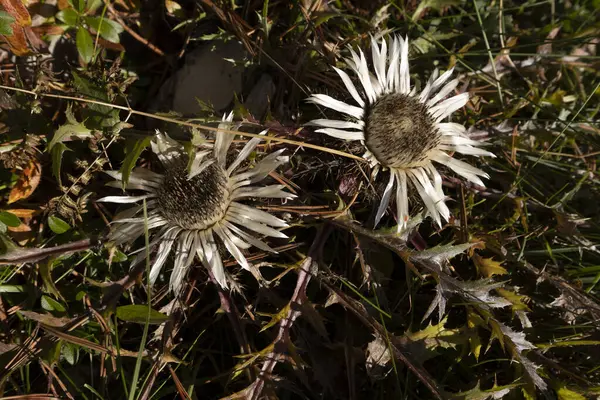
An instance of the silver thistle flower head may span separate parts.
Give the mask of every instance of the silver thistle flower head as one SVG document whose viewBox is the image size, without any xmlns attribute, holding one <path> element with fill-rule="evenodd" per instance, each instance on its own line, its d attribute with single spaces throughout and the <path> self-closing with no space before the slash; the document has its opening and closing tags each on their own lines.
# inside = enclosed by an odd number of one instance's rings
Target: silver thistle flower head
<svg viewBox="0 0 600 400">
<path fill-rule="evenodd" d="M 157 131 L 151 143 L 152 149 L 163 166 L 164 172 L 159 174 L 143 168 L 137 168 L 131 174 L 126 189 L 144 191 L 143 195 L 108 196 L 97 201 L 120 203 L 137 203 L 137 205 L 121 213 L 113 223 L 115 227 L 110 234 L 111 241 L 118 245 L 132 242 L 144 234 L 146 225 L 151 233 L 149 250 L 156 253 L 150 271 L 150 284 L 155 282 L 170 253 L 174 252 L 174 265 L 170 278 L 170 290 L 176 293 L 180 291 L 187 272 L 195 257 L 210 271 L 220 286 L 227 289 L 229 285 L 220 254 L 218 240 L 233 257 L 241 267 L 256 273 L 241 251 L 252 246 L 271 252 L 275 251 L 256 236 L 287 238 L 278 228 L 284 228 L 288 225 L 279 218 L 243 203 L 246 198 L 271 198 L 290 199 L 296 196 L 283 190 L 283 185 L 259 186 L 255 185 L 279 166 L 288 161 L 288 157 L 281 155 L 283 150 L 272 152 L 252 167 L 242 165 L 262 139 L 258 138 L 250 139 L 230 165 L 226 161 L 228 151 L 234 136 L 223 132 L 217 132 L 213 149 L 206 148 L 195 152 L 190 168 L 188 154 L 178 142 Z M 121 187 L 122 174 L 117 171 L 107 171 L 116 180 L 108 184 L 115 187 Z M 232 129 L 232 113 L 219 124 L 219 129 Z M 146 251 L 142 247 L 132 265 L 144 260 Z M 142 216 L 143 206 L 138 203 L 146 199 L 147 220 Z"/>
<path fill-rule="evenodd" d="M 397 185 L 396 196 L 398 231 L 402 230 L 409 220 L 408 191 L 409 183 L 416 189 L 433 219 L 441 226 L 441 220 L 449 220 L 450 212 L 445 202 L 441 176 L 432 162 L 444 165 L 471 182 L 484 186 L 479 177 L 489 177 L 485 172 L 450 156 L 447 151 L 477 156 L 495 156 L 479 147 L 482 143 L 469 138 L 463 125 L 442 121 L 468 102 L 468 92 L 448 97 L 459 84 L 458 78 L 447 82 L 454 70 L 449 70 L 438 77 L 437 69 L 420 93 L 411 87 L 408 60 L 409 40 L 396 36 L 387 41 L 382 39 L 380 46 L 373 37 L 371 43 L 374 74 L 370 72 L 363 51 L 359 48 L 359 54 L 350 49 L 352 59 L 346 59 L 347 65 L 354 71 L 361 85 L 358 89 L 346 72 L 334 67 L 357 106 L 340 101 L 324 94 L 314 94 L 307 100 L 347 115 L 349 119 L 343 120 L 319 119 L 311 121 L 311 125 L 321 127 L 316 131 L 345 140 L 360 140 L 365 146 L 364 158 L 374 167 L 374 175 L 382 168 L 390 170 L 390 176 L 375 217 L 375 227 L 379 223 L 389 204 L 394 186 Z"/>
</svg>

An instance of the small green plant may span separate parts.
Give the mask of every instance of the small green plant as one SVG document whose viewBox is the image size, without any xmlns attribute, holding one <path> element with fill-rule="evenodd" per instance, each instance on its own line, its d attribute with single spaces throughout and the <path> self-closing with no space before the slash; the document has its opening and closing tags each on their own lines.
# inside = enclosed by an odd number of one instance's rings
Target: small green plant
<svg viewBox="0 0 600 400">
<path fill-rule="evenodd" d="M 76 46 L 82 61 L 87 64 L 93 60 L 97 50 L 97 45 L 106 45 L 99 40 L 99 37 L 110 43 L 116 44 L 120 43 L 120 35 L 124 29 L 119 23 L 111 20 L 106 16 L 106 5 L 100 10 L 102 4 L 102 0 L 69 0 L 68 2 L 70 7 L 63 9 L 56 14 L 56 19 L 60 21 L 64 24 L 65 33 L 71 31 L 76 32 Z M 101 15 L 95 15 L 99 9 Z"/>
</svg>

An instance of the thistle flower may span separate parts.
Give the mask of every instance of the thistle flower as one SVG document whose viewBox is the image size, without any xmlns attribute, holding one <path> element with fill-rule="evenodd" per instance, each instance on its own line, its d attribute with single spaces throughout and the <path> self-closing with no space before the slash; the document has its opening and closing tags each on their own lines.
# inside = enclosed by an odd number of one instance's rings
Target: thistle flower
<svg viewBox="0 0 600 400">
<path fill-rule="evenodd" d="M 380 46 L 372 38 L 372 54 L 374 74 L 370 72 L 363 51 L 359 49 L 359 54 L 351 50 L 352 59 L 347 59 L 346 63 L 356 74 L 361 84 L 361 88 L 356 87 L 346 72 L 334 67 L 357 106 L 348 104 L 324 94 L 314 94 L 307 100 L 345 114 L 351 118 L 344 120 L 318 119 L 309 123 L 322 128 L 317 130 L 330 136 L 350 141 L 360 139 L 366 150 L 363 156 L 374 168 L 374 176 L 381 169 L 390 170 L 390 176 L 375 217 L 375 227 L 379 223 L 389 204 L 393 189 L 397 184 L 396 197 L 398 232 L 405 227 L 409 218 L 408 195 L 409 182 L 418 192 L 429 213 L 440 227 L 441 219 L 448 221 L 450 214 L 442 187 L 442 179 L 433 162 L 444 165 L 471 182 L 484 186 L 479 176 L 489 178 L 486 173 L 464 162 L 457 160 L 446 152 L 454 152 L 478 156 L 493 156 L 493 154 L 480 148 L 481 143 L 469 138 L 463 125 L 442 121 L 468 102 L 469 94 L 465 93 L 446 98 L 458 86 L 458 79 L 447 82 L 454 70 L 449 70 L 438 77 L 437 69 L 419 94 L 410 84 L 408 57 L 408 40 L 398 36 L 390 39 L 388 52 L 388 44 L 384 39 Z"/>
<path fill-rule="evenodd" d="M 219 285 L 224 288 L 228 288 L 228 281 L 224 269 L 217 239 L 237 261 L 242 268 L 254 272 L 241 250 L 254 246 L 266 251 L 275 252 L 268 245 L 256 237 L 257 234 L 271 237 L 288 238 L 276 228 L 288 227 L 285 222 L 268 213 L 243 203 L 246 198 L 269 198 L 292 199 L 294 195 L 282 190 L 284 185 L 254 186 L 280 165 L 288 161 L 288 156 L 281 156 L 282 149 L 269 154 L 251 168 L 241 166 L 262 139 L 253 137 L 242 149 L 233 162 L 227 165 L 227 153 L 233 139 L 233 135 L 218 131 L 213 148 L 196 151 L 188 168 L 189 155 L 178 142 L 157 131 L 151 145 L 164 170 L 161 174 L 142 168 L 135 169 L 131 174 L 126 188 L 147 192 L 142 195 L 108 196 L 97 201 L 120 203 L 138 203 L 135 207 L 125 210 L 113 223 L 117 227 L 110 232 L 110 240 L 118 245 L 132 242 L 144 234 L 146 224 L 150 232 L 150 251 L 157 250 L 150 272 L 150 284 L 155 282 L 170 253 L 174 250 L 174 266 L 171 273 L 169 288 L 177 294 L 196 255 L 202 264 L 211 271 Z M 108 175 L 116 179 L 108 185 L 121 187 L 122 173 L 109 170 Z M 219 129 L 231 129 L 233 115 L 231 114 L 219 125 Z M 138 204 L 146 198 L 147 220 L 142 216 L 143 205 Z M 140 262 L 146 257 L 143 247 L 134 263 Z"/>
</svg>

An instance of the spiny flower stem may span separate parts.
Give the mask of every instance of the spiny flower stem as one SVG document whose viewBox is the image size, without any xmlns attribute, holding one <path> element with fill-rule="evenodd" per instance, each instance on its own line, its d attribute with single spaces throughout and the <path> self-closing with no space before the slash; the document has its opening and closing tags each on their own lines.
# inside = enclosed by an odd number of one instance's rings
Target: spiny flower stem
<svg viewBox="0 0 600 400">
<path fill-rule="evenodd" d="M 248 398 L 252 400 L 258 400 L 261 396 L 266 380 L 270 377 L 282 354 L 286 351 L 289 340 L 289 333 L 295 321 L 301 314 L 300 307 L 306 299 L 306 289 L 311 278 L 311 269 L 318 258 L 327 239 L 332 230 L 330 226 L 325 227 L 321 226 L 318 231 L 306 257 L 298 269 L 298 277 L 295 289 L 292 297 L 289 302 L 290 306 L 287 315 L 281 321 L 276 339 L 273 343 L 273 351 L 266 356 L 266 360 L 262 367 L 259 375 L 253 383 L 247 390 Z"/>
</svg>

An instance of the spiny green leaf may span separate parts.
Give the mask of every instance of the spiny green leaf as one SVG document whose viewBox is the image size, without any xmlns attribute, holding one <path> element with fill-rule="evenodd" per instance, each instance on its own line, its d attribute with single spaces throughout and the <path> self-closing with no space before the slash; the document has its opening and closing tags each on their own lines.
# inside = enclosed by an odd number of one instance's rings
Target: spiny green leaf
<svg viewBox="0 0 600 400">
<path fill-rule="evenodd" d="M 276 314 L 271 315 L 271 320 L 265 325 L 261 328 L 260 332 L 262 332 L 274 326 L 278 323 L 284 318 L 286 317 L 290 308 L 290 304 L 289 303 L 284 307 Z"/>
<path fill-rule="evenodd" d="M 453 245 L 449 244 L 436 246 L 429 249 L 418 252 L 411 254 L 411 259 L 420 260 L 431 260 L 436 262 L 440 262 L 443 260 L 448 260 L 464 252 L 475 245 L 477 243 L 464 243 L 466 244 Z"/>
<path fill-rule="evenodd" d="M 136 141 L 132 141 L 127 145 L 126 156 L 120 171 L 122 174 L 122 182 L 124 188 L 127 185 L 131 172 L 135 166 L 138 159 L 144 149 L 150 145 L 152 139 L 151 135 L 147 137 Z"/>
<path fill-rule="evenodd" d="M 98 104 L 88 104 L 86 111 L 86 122 L 87 126 L 98 129 L 103 128 L 110 128 L 112 131 L 120 121 L 119 116 L 119 110 L 112 107 Z M 73 83 L 79 94 L 92 99 L 104 102 L 111 102 L 108 89 L 97 82 L 95 82 L 73 70 L 72 73 L 73 79 Z"/>
<path fill-rule="evenodd" d="M 63 125 L 57 129 L 54 135 L 48 145 L 48 149 L 52 151 L 54 146 L 59 143 L 61 143 L 65 140 L 73 138 L 83 139 L 91 137 L 92 133 L 90 129 L 86 128 L 84 124 L 77 121 L 72 114 L 69 107 L 66 113 L 67 118 L 67 122 Z M 64 149 L 56 156 L 62 156 Z M 54 153 L 53 155 L 53 162 L 54 160 Z M 56 170 L 53 168 L 53 172 Z"/>
<path fill-rule="evenodd" d="M 61 171 L 62 159 L 63 153 L 68 150 L 71 150 L 64 144 L 60 142 L 54 145 L 50 151 L 51 152 L 52 166 L 53 175 L 57 180 L 60 187 L 62 184 L 60 172 Z"/>
<path fill-rule="evenodd" d="M 483 400 L 500 399 L 507 395 L 511 390 L 520 385 L 516 384 L 512 384 L 503 386 L 498 386 L 495 384 L 491 389 L 485 390 L 480 389 L 480 382 L 478 381 L 476 385 L 473 389 L 463 392 L 458 393 L 453 396 L 454 399 L 471 400 Z"/>
<path fill-rule="evenodd" d="M 586 397 L 574 391 L 569 389 L 563 384 L 561 384 L 556 390 L 556 395 L 557 393 L 558 400 L 584 400 L 587 398 Z"/>
</svg>

